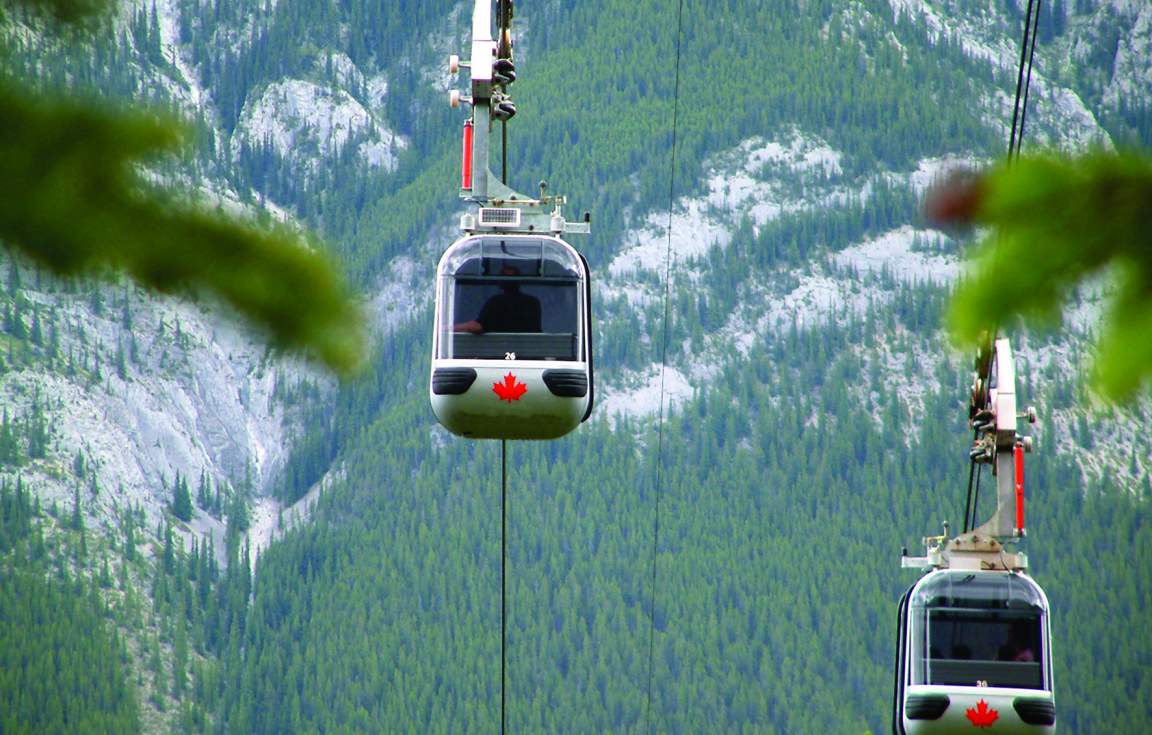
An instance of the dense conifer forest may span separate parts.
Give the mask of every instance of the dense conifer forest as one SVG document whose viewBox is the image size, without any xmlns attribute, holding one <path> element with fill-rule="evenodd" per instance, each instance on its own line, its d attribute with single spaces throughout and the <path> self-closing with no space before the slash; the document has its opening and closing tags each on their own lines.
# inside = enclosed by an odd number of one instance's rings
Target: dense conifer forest
<svg viewBox="0 0 1152 735">
<path fill-rule="evenodd" d="M 860 274 L 860 288 L 891 294 L 863 315 L 848 310 L 824 324 L 792 322 L 718 367 L 658 427 L 655 416 L 595 417 L 566 439 L 510 446 L 509 730 L 518 733 L 888 733 L 897 600 L 917 575 L 899 568 L 900 550 L 960 519 L 967 471 L 967 362 L 939 332 L 948 289 Z M 499 444 L 455 439 L 436 425 L 427 405 L 430 309 L 417 298 L 414 318 L 376 337 L 365 372 L 326 393 L 309 384 L 282 398 L 307 417 L 273 493 L 288 504 L 329 478 L 310 519 L 264 550 L 255 566 L 242 542 L 253 488 L 179 475 L 165 479 L 169 517 L 153 527 L 128 503 L 106 529 L 86 529 L 80 509 L 105 489 L 82 454 L 54 469 L 76 488 L 71 504 L 42 505 L 18 477 L 50 447 L 54 429 L 38 410 L 0 416 L 0 733 L 489 733 L 499 727 Z M 924 158 L 952 154 L 991 159 L 1005 147 L 985 100 L 1015 83 L 1011 70 L 994 70 L 882 0 L 684 4 L 674 194 L 699 194 L 715 158 L 750 138 L 801 132 L 842 152 L 840 180 L 848 200 L 786 213 L 764 225 L 735 222 L 732 244 L 672 268 L 670 365 L 687 367 L 763 278 L 784 294 L 793 269 L 809 263 L 832 272 L 834 253 L 910 222 L 920 224 L 918 192 L 902 177 Z M 215 105 L 190 123 L 186 158 L 155 162 L 157 176 L 233 189 L 249 205 L 262 193 L 319 233 L 359 289 L 370 293 L 400 256 L 416 259 L 429 281 L 439 252 L 454 234 L 459 123 L 423 70 L 442 66 L 441 50 L 462 51 L 468 25 L 458 3 L 177 0 L 180 40 Z M 578 244 L 601 274 L 637 223 L 668 206 L 677 6 L 663 0 L 519 1 L 519 117 L 509 125 L 514 186 L 530 192 L 541 178 L 593 216 L 593 235 Z M 1066 735 L 1152 731 L 1152 522 L 1148 490 L 1087 472 L 1042 429 L 1038 453 L 1029 457 L 1029 542 L 1032 570 L 1052 601 L 1059 726 Z M 304 176 L 267 144 L 230 146 L 249 96 L 286 76 L 333 84 L 332 50 L 390 81 L 383 107 L 390 124 L 410 142 L 393 171 L 363 166 L 347 149 Z M 57 335 L 77 326 L 27 294 L 33 289 L 97 305 L 131 329 L 133 311 L 119 284 L 57 283 L 12 264 L 0 292 L 0 371 L 42 366 L 92 387 L 138 370 L 135 341 L 61 352 Z M 172 110 L 156 5 L 143 3 L 81 43 L 11 44 L 4 63 L 42 81 Z M 597 370 L 609 381 L 658 363 L 663 304 L 631 301 L 595 282 Z M 1090 404 L 1078 375 L 1043 384 L 1025 368 L 1020 392 L 1040 409 Z M 174 531 L 201 510 L 227 527 L 225 559 L 209 544 L 180 544 Z M 1135 105 L 1105 122 L 1118 140 L 1152 143 L 1147 106 Z M 1061 38 L 1065 3 L 1056 1 L 1042 19 L 1041 43 Z M 1085 420 L 1071 439 L 1082 453 L 1105 441 Z M 1021 352 L 1059 338 L 1013 332 Z M 783 174 L 778 186 L 802 197 L 812 182 Z M 1088 87 L 1093 71 L 1065 69 L 1061 81 Z M 661 528 L 652 576 L 656 494 Z M 920 375 L 926 352 L 948 355 Z M 647 656 L 650 626 L 655 629 L 653 669 Z M 928 390 L 910 397 L 908 375 Z"/>
</svg>

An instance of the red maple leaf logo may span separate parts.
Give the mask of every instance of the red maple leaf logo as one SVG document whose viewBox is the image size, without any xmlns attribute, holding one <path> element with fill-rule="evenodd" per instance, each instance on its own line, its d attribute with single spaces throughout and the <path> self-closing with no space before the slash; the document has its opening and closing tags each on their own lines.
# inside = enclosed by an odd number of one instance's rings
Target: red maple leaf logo
<svg viewBox="0 0 1152 735">
<path fill-rule="evenodd" d="M 517 378 L 510 372 L 505 377 L 503 382 L 494 383 L 493 390 L 499 398 L 510 402 L 518 400 L 527 390 L 526 384 L 517 382 Z"/>
<path fill-rule="evenodd" d="M 984 728 L 989 727 L 998 719 L 998 711 L 990 708 L 985 700 L 982 699 L 978 701 L 976 708 L 970 708 L 966 710 L 966 716 L 972 723 L 976 727 Z"/>
</svg>

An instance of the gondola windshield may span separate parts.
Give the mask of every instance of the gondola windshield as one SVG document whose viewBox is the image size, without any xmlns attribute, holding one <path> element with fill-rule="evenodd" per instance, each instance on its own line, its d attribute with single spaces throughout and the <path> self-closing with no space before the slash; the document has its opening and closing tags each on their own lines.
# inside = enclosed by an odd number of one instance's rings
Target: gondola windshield
<svg viewBox="0 0 1152 735">
<path fill-rule="evenodd" d="M 577 361 L 585 359 L 579 333 L 584 307 L 580 262 L 575 253 L 558 241 L 545 238 L 489 236 L 472 238 L 456 245 L 441 263 L 439 283 L 441 307 L 437 336 L 437 355 L 440 359 Z"/>
<path fill-rule="evenodd" d="M 1008 573 L 988 574 L 951 573 L 942 575 L 921 587 L 911 601 L 912 642 L 911 684 L 929 684 L 1046 689 L 1044 627 L 1046 611 L 1044 601 L 1034 585 L 1024 577 Z"/>
</svg>

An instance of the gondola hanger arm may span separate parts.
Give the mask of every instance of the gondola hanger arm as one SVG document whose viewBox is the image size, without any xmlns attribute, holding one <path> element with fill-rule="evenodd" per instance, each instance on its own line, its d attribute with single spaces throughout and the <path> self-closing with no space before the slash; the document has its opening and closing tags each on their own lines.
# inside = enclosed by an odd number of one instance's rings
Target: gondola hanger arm
<svg viewBox="0 0 1152 735">
<path fill-rule="evenodd" d="M 451 107 L 471 104 L 471 116 L 464 130 L 460 198 L 478 205 L 478 211 L 463 215 L 460 228 L 469 233 L 492 232 L 574 233 L 585 234 L 590 231 L 589 219 L 569 222 L 564 216 L 565 196 L 546 194 L 542 188 L 539 198 L 525 195 L 505 184 L 490 169 L 490 149 L 493 121 L 507 122 L 517 111 L 508 89 L 517 77 L 512 55 L 511 23 L 513 15 L 513 0 L 496 0 L 497 34 L 493 36 L 492 0 L 474 0 L 470 62 L 463 63 L 458 55 L 449 58 L 449 70 L 455 72 L 467 67 L 470 79 L 468 96 L 457 90 L 451 90 L 448 97 Z"/>
</svg>

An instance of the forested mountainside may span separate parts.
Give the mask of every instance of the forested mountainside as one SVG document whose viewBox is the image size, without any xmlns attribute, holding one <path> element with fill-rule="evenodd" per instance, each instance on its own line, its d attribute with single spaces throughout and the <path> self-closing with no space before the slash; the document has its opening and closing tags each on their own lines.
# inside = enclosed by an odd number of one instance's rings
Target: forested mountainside
<svg viewBox="0 0 1152 735">
<path fill-rule="evenodd" d="M 954 352 L 940 331 L 941 315 L 967 243 L 926 228 L 917 208 L 924 189 L 946 165 L 987 161 L 1005 150 L 1024 3 L 899 0 L 685 3 L 673 172 L 671 168 L 677 4 L 652 0 L 568 2 L 517 3 L 518 116 L 509 126 L 512 184 L 529 192 L 541 178 L 593 216 L 593 235 L 578 243 L 593 265 L 599 405 L 591 422 L 561 441 L 510 445 L 509 727 L 516 732 L 649 732 L 679 732 L 876 733 L 888 730 L 897 598 L 916 576 L 899 569 L 899 551 L 961 516 L 967 465 L 967 356 Z M 87 40 L 58 39 L 31 21 L 5 19 L 3 65 L 39 85 L 165 109 L 190 118 L 188 156 L 150 164 L 154 179 L 205 201 L 316 230 L 362 291 L 377 330 L 367 371 L 342 385 L 269 353 L 210 304 L 160 301 L 120 284 L 60 283 L 11 258 L 3 265 L 0 442 L 0 704 L 2 732 L 323 733 L 490 731 L 499 724 L 499 446 L 454 438 L 435 425 L 426 401 L 431 272 L 463 209 L 455 197 L 460 115 L 446 106 L 446 55 L 464 50 L 471 6 L 454 2 L 213 2 L 163 0 L 126 4 Z M 1006 324 L 1022 362 L 1022 393 L 1042 414 L 1029 464 L 1029 557 L 1053 604 L 1058 712 L 1064 734 L 1152 730 L 1152 637 L 1145 622 L 1152 597 L 1148 403 L 1117 411 L 1094 403 L 1078 372 L 1099 316 L 1100 289 L 1082 292 L 1060 334 L 1031 334 Z M 1152 7 L 1139 0 L 1045 2 L 1025 148 L 1152 145 Z M 659 367 L 666 248 L 673 258 L 667 373 Z M 656 495 L 661 496 L 655 586 L 652 571 Z M 660 385 L 672 410 L 659 440 Z M 655 660 L 648 671 L 648 632 L 655 622 Z"/>
</svg>

